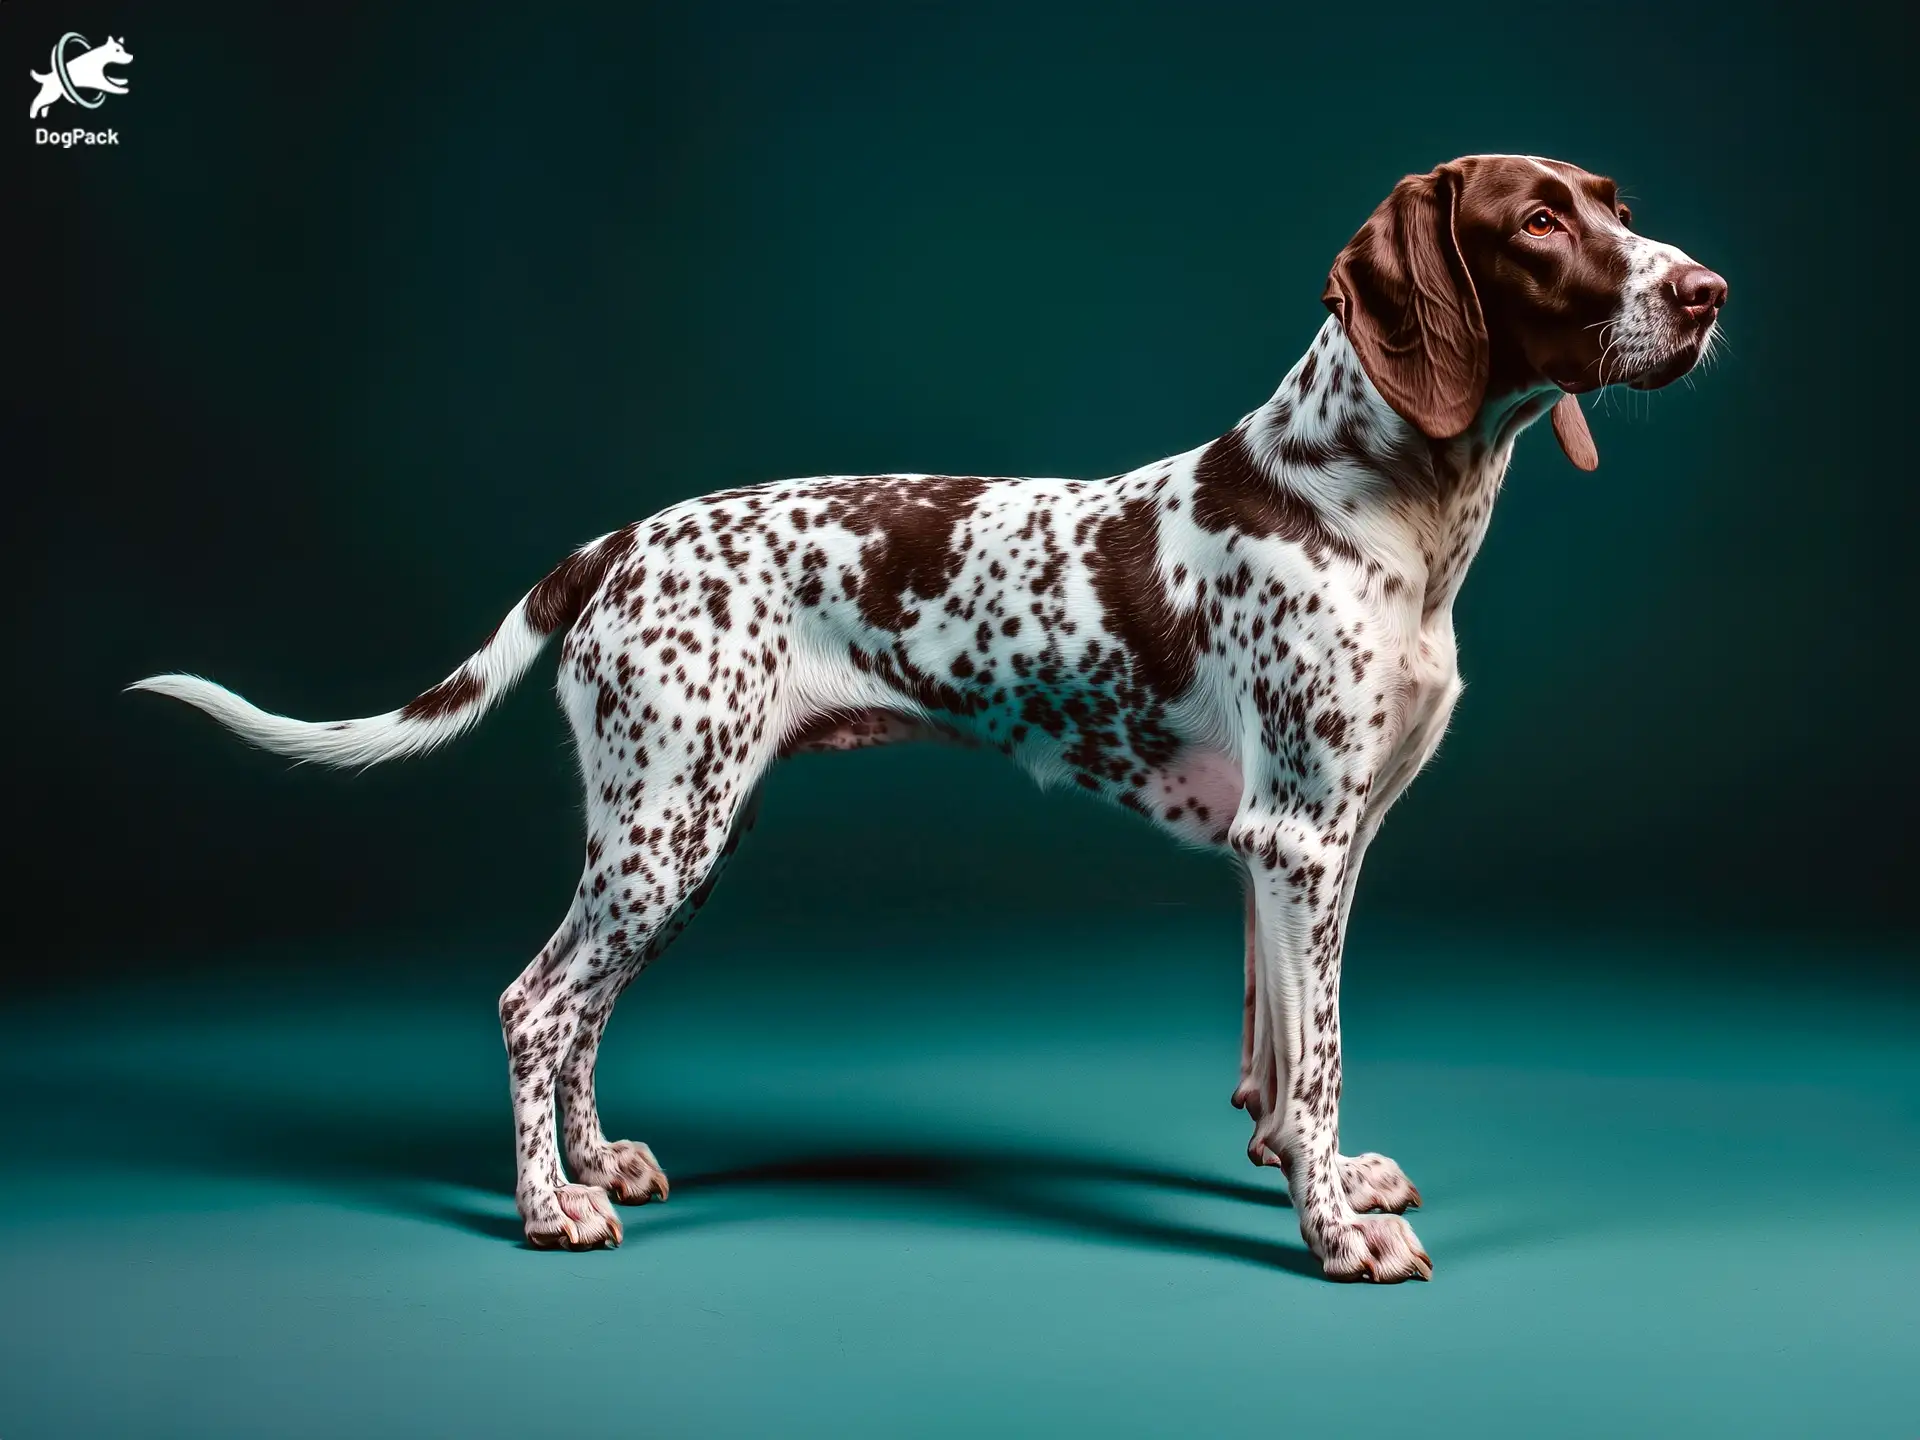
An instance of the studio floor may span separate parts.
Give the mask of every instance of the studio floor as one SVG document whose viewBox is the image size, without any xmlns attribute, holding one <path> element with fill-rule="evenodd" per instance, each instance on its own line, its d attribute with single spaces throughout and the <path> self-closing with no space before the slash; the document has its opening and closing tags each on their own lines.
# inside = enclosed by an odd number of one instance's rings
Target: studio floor
<svg viewBox="0 0 1920 1440">
<path fill-rule="evenodd" d="M 434 951 L 259 951 L 189 976 L 16 998 L 0 1015 L 0 1437 L 691 1436 L 1204 1436 L 1269 1432 L 1494 1436 L 1914 1436 L 1920 1412 L 1920 1008 L 1902 958 L 1700 942 L 1445 942 L 1358 936 L 1348 965 L 1346 1147 L 1394 1155 L 1426 1195 L 1414 1225 L 1437 1264 L 1432 1283 L 1378 1288 L 1323 1283 L 1305 1253 L 1279 1177 L 1245 1164 L 1246 1120 L 1230 1107 L 1240 1023 L 1234 916 L 1196 928 L 904 939 L 850 957 L 726 931 L 686 943 L 631 992 L 611 1030 L 599 1085 L 610 1132 L 650 1140 L 674 1180 L 671 1203 L 624 1211 L 627 1243 L 615 1253 L 539 1254 L 520 1244 L 495 997 L 518 965 L 498 941 Z"/>
</svg>

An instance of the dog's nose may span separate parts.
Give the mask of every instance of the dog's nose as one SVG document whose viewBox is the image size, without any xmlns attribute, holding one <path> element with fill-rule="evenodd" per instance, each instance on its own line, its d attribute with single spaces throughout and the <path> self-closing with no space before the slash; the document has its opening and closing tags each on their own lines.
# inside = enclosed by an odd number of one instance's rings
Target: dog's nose
<svg viewBox="0 0 1920 1440">
<path fill-rule="evenodd" d="M 1712 320 L 1726 302 L 1728 291 L 1727 283 L 1720 275 L 1699 264 L 1690 264 L 1677 268 L 1669 277 L 1668 284 L 1674 300 L 1690 319 L 1697 321 Z"/>
</svg>

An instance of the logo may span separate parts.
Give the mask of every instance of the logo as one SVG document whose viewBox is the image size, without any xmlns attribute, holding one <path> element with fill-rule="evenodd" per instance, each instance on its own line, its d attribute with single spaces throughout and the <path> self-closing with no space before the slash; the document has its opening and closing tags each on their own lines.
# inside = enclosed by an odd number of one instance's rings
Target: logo
<svg viewBox="0 0 1920 1440">
<path fill-rule="evenodd" d="M 133 57 L 120 40 L 109 36 L 106 43 L 95 48 L 78 32 L 67 32 L 51 48 L 48 73 L 28 72 L 40 88 L 29 109 L 30 118 L 39 119 L 64 98 L 84 110 L 99 109 L 107 96 L 129 93 L 126 79 L 107 74 L 108 66 L 130 64 Z M 118 144 L 117 131 L 52 131 L 36 129 L 36 143 L 70 147 L 77 144 Z M 93 92 L 90 99 L 82 92 Z"/>
</svg>

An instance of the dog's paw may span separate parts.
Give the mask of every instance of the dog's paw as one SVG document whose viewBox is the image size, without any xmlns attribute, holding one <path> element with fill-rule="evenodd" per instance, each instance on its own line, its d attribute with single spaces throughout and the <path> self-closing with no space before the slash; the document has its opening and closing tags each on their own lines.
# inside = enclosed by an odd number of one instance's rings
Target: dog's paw
<svg viewBox="0 0 1920 1440">
<path fill-rule="evenodd" d="M 665 1202 L 670 1194 L 668 1178 L 650 1149 L 645 1143 L 622 1140 L 607 1143 L 586 1155 L 569 1158 L 573 1173 L 589 1184 L 602 1187 L 623 1204 L 642 1204 L 655 1199 Z"/>
<path fill-rule="evenodd" d="M 1421 1205 L 1420 1193 L 1396 1163 L 1388 1157 L 1373 1152 L 1359 1155 L 1338 1157 L 1339 1170 L 1349 1204 L 1356 1212 L 1381 1211 L 1397 1214 Z"/>
<path fill-rule="evenodd" d="M 568 1184 L 553 1190 L 541 1190 L 518 1198 L 527 1240 L 532 1247 L 542 1249 L 588 1250 L 619 1247 L 623 1237 L 622 1227 L 606 1190 L 596 1185 Z"/>
<path fill-rule="evenodd" d="M 1329 1280 L 1395 1283 L 1411 1279 L 1431 1280 L 1434 1266 L 1408 1223 L 1397 1215 L 1368 1215 L 1341 1220 L 1319 1232 L 1319 1244 L 1311 1233 L 1307 1237 Z"/>
</svg>

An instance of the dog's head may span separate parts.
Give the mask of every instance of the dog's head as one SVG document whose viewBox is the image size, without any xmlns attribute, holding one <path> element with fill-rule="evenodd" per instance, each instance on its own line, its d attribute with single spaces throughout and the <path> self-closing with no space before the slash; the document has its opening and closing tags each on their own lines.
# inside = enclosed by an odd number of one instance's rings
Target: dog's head
<svg viewBox="0 0 1920 1440">
<path fill-rule="evenodd" d="M 1464 158 L 1401 181 L 1337 257 L 1323 295 L 1376 389 L 1397 412 L 1431 439 L 1451 439 L 1470 428 L 1488 400 L 1565 391 L 1553 408 L 1554 430 L 1571 461 L 1592 470 L 1598 459 L 1575 395 L 1615 383 L 1650 391 L 1689 372 L 1709 349 L 1728 290 L 1723 279 L 1676 248 L 1635 234 L 1614 182 L 1562 162 L 1521 156 L 1487 155 Z"/>
<path fill-rule="evenodd" d="M 102 65 L 129 63 L 134 59 L 119 39 L 109 36 L 106 43 L 90 53 L 98 56 Z"/>
</svg>

